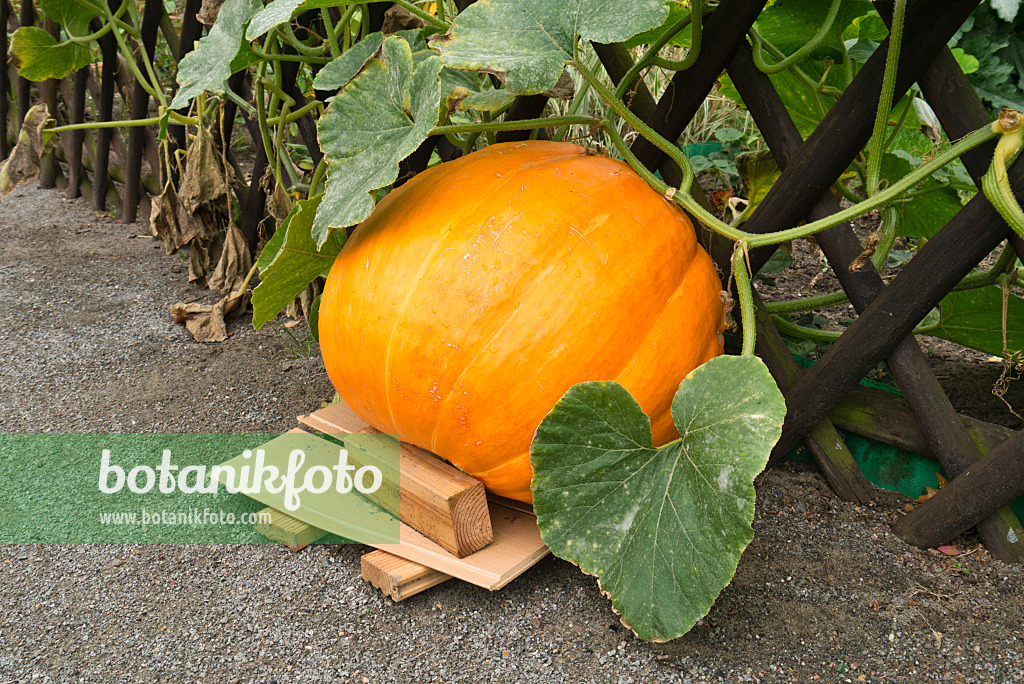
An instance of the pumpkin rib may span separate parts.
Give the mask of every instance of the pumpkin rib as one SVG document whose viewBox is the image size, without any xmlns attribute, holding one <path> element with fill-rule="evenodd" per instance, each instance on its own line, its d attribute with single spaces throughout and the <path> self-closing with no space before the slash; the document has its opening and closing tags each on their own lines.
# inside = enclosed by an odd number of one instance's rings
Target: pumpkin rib
<svg viewBox="0 0 1024 684">
<path fill-rule="evenodd" d="M 410 303 L 417 291 L 418 285 L 423 278 L 430 263 L 443 247 L 445 239 L 453 234 L 451 228 L 454 223 L 472 214 L 482 205 L 489 200 L 492 192 L 508 184 L 517 176 L 544 164 L 550 163 L 550 158 L 524 165 L 509 175 L 500 177 L 488 185 L 486 191 L 480 193 L 478 201 L 462 211 L 453 213 L 449 221 L 441 230 L 441 235 L 422 262 L 415 278 L 408 288 L 403 304 L 395 316 L 395 320 L 385 353 L 383 381 L 384 397 L 391 420 L 397 431 L 401 432 L 397 423 L 391 401 L 392 387 L 390 380 L 390 367 L 395 335 Z M 581 155 L 574 154 L 564 156 L 568 159 Z"/>
</svg>

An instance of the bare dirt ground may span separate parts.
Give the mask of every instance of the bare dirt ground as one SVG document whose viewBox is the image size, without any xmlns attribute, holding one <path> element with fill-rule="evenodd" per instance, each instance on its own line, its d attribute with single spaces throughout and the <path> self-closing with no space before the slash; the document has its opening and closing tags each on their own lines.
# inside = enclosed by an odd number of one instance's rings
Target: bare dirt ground
<svg viewBox="0 0 1024 684">
<path fill-rule="evenodd" d="M 734 577 L 706 618 L 689 635 L 668 644 L 645 644 L 621 627 L 593 579 L 551 557 L 498 593 L 451 581 L 396 605 L 359 579 L 360 547 L 345 547 L 335 556 L 322 545 L 295 555 L 275 546 L 0 546 L 0 682 L 193 682 L 673 682 L 677 681 L 854 682 L 1024 682 L 1024 571 L 993 560 L 970 535 L 955 542 L 962 554 L 954 557 L 908 547 L 888 531 L 906 499 L 885 493 L 870 505 L 857 506 L 838 500 L 815 472 L 796 465 L 767 472 L 759 481 L 755 536 Z M 218 345 L 198 345 L 170 318 L 167 305 L 209 295 L 187 284 L 184 264 L 137 235 L 145 229 L 96 216 L 83 200 L 66 201 L 58 192 L 21 188 L 0 205 L 0 431 L 282 431 L 333 393 L 316 353 L 298 360 L 278 327 L 252 331 L 248 316 L 229 322 L 230 339 Z M 961 411 L 988 405 L 983 388 L 999 371 L 939 350 L 940 372 L 955 386 L 969 387 L 963 378 L 980 378 L 958 403 Z M 984 407 L 982 418 L 999 418 Z"/>
</svg>

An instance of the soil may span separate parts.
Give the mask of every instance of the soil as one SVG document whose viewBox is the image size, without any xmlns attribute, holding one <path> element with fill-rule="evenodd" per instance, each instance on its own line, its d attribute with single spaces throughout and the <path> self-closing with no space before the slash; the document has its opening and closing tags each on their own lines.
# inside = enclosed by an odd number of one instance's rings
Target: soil
<svg viewBox="0 0 1024 684">
<path fill-rule="evenodd" d="M 837 499 L 815 470 L 789 463 L 759 478 L 755 534 L 734 578 L 707 616 L 685 637 L 663 645 L 640 642 L 621 626 L 593 578 L 551 556 L 500 592 L 490 592 L 453 580 L 396 605 L 358 578 L 361 547 L 311 547 L 296 555 L 276 546 L 0 546 L 0 682 L 45 681 L 474 682 L 905 681 L 1012 682 L 1024 679 L 1024 570 L 995 561 L 970 534 L 954 542 L 953 556 L 909 547 L 888 531 L 907 499 L 887 493 L 860 507 Z M 230 339 L 220 344 L 198 345 L 168 314 L 168 305 L 192 299 L 214 301 L 216 296 L 186 284 L 187 265 L 144 236 L 141 224 L 121 225 L 94 213 L 84 200 L 67 201 L 56 192 L 22 187 L 0 204 L 0 352 L 6 362 L 0 386 L 0 428 L 4 431 L 284 431 L 334 393 L 312 346 L 302 350 L 276 323 L 254 332 L 248 315 L 229 322 Z M 930 344 L 939 374 L 950 382 L 959 410 L 1008 424 L 1004 406 L 986 399 L 998 367 Z M 797 243 L 798 265 L 809 283 L 816 254 L 811 245 Z M 834 287 L 825 274 L 814 288 Z"/>
</svg>

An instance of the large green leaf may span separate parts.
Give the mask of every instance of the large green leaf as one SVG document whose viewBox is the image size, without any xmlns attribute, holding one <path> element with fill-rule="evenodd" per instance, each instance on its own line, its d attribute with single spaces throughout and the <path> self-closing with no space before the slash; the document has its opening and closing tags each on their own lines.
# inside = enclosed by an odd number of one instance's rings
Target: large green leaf
<svg viewBox="0 0 1024 684">
<path fill-rule="evenodd" d="M 757 27 L 762 36 L 785 54 L 792 54 L 809 42 L 820 29 L 826 18 L 833 0 L 779 0 L 770 6 L 758 17 Z M 854 20 L 873 12 L 871 3 L 864 0 L 842 0 L 836 19 L 822 41 L 808 58 L 816 61 L 828 56 L 840 62 L 844 51 L 843 32 Z"/>
<path fill-rule="evenodd" d="M 249 21 L 262 7 L 260 0 L 226 0 L 208 34 L 200 40 L 196 47 L 183 58 L 178 67 L 177 78 L 180 87 L 171 105 L 171 109 L 179 109 L 188 105 L 190 100 L 204 91 L 222 89 L 224 81 L 232 75 L 232 62 L 239 53 L 243 44 L 245 27 Z"/>
<path fill-rule="evenodd" d="M 262 36 L 273 27 L 283 24 L 289 21 L 295 9 L 302 4 L 302 0 L 273 0 L 253 16 L 245 34 L 247 40 L 252 41 Z"/>
<path fill-rule="evenodd" d="M 318 121 L 319 138 L 328 166 L 326 191 L 313 225 L 313 234 L 318 246 L 323 244 L 332 228 L 343 228 L 360 222 L 370 214 L 375 204 L 370 193 L 394 182 L 398 175 L 398 164 L 421 144 L 438 121 L 440 60 L 434 55 L 414 66 L 410 44 L 401 37 L 389 36 L 382 44 L 380 50 L 332 101 Z"/>
<path fill-rule="evenodd" d="M 906 201 L 899 202 L 895 205 L 900 223 L 897 234 L 904 236 L 930 238 L 952 218 L 962 207 L 958 192 L 937 180 L 928 180 L 918 186 L 916 190 L 927 193 Z M 912 172 L 913 168 L 909 161 L 892 153 L 885 153 L 881 163 L 881 176 L 890 185 Z"/>
<path fill-rule="evenodd" d="M 312 224 L 323 195 L 318 195 L 310 199 L 297 202 L 294 210 L 279 228 L 278 233 L 285 231 L 283 242 L 276 255 L 261 273 L 261 284 L 254 290 L 252 298 L 254 327 L 258 329 L 271 320 L 315 279 L 329 269 L 344 243 L 344 234 L 339 231 L 331 231 L 323 245 L 318 247 L 311 235 Z M 264 251 L 275 249 L 269 246 L 274 242 L 273 238 Z"/>
<path fill-rule="evenodd" d="M 659 27 L 642 32 L 623 42 L 624 46 L 631 49 L 641 45 L 650 45 L 660 38 L 667 30 L 677 22 L 690 14 L 690 8 L 682 2 L 672 0 L 668 15 Z M 688 26 L 678 33 L 665 44 L 675 46 L 690 47 L 693 30 Z"/>
<path fill-rule="evenodd" d="M 930 334 L 997 356 L 1003 356 L 1002 305 L 1003 291 L 998 285 L 977 289 L 951 293 L 944 297 L 940 305 L 940 328 Z M 1007 353 L 1024 350 L 1024 299 L 1010 292 L 1007 301 Z"/>
<path fill-rule="evenodd" d="M 18 75 L 31 81 L 43 81 L 49 79 L 62 79 L 74 72 L 91 64 L 94 56 L 89 48 L 79 44 L 68 42 L 59 43 L 50 33 L 38 27 L 26 26 L 15 31 L 11 39 L 10 50 L 12 63 L 18 67 Z"/>
<path fill-rule="evenodd" d="M 313 82 L 314 89 L 328 91 L 341 89 L 360 72 L 366 63 L 380 47 L 384 38 L 383 33 L 377 32 L 365 37 L 341 55 L 324 66 L 318 73 Z M 404 39 L 409 43 L 414 56 L 414 65 L 436 53 L 429 51 L 419 29 L 411 29 L 394 33 Z"/>
<path fill-rule="evenodd" d="M 576 36 L 603 43 L 618 42 L 660 25 L 668 13 L 668 0 L 622 0 L 613 3 L 606 0 L 577 0 L 573 2 L 553 2 L 549 0 L 479 0 L 457 16 L 448 34 L 434 38 L 431 43 L 440 50 L 442 61 L 452 68 L 505 72 L 507 88 L 517 93 L 537 94 L 555 87 L 566 62 L 573 59 Z"/>
<path fill-rule="evenodd" d="M 89 25 L 90 21 L 99 15 L 83 5 L 73 0 L 40 0 L 40 8 L 45 15 L 63 27 L 70 36 L 80 37 L 90 35 Z"/>
<path fill-rule="evenodd" d="M 601 589 L 612 597 L 614 608 L 641 638 L 664 640 L 683 635 L 704 615 L 734 575 L 741 553 L 753 537 L 754 478 L 765 466 L 771 449 L 780 436 L 786 403 L 763 363 L 755 357 L 718 356 L 692 372 L 680 385 L 671 410 L 682 439 L 654 449 L 649 420 L 629 393 L 615 382 L 587 382 L 572 387 L 539 426 L 532 447 L 534 507 L 542 535 L 552 552 L 600 578 Z"/>
</svg>

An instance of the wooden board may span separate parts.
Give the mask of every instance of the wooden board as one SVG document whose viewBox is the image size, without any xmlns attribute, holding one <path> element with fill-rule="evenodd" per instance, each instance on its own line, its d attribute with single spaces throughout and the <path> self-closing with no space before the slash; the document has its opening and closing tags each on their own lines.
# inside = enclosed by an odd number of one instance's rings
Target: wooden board
<svg viewBox="0 0 1024 684">
<path fill-rule="evenodd" d="M 385 497 L 390 502 L 399 501 L 398 509 L 384 505 L 405 523 L 456 556 L 465 557 L 484 547 L 492 541 L 493 536 L 485 489 L 482 483 L 423 449 L 403 443 L 400 447 L 399 463 L 400 475 L 390 479 L 397 482 L 399 497 Z M 375 431 L 340 402 L 307 416 L 300 416 L 298 421 L 326 435 Z"/>
<path fill-rule="evenodd" d="M 274 541 L 286 545 L 292 552 L 298 552 L 310 544 L 327 535 L 328 532 L 308 524 L 273 508 L 268 507 L 258 513 L 259 519 L 270 518 L 270 523 L 257 523 L 255 528 L 258 533 Z"/>
<path fill-rule="evenodd" d="M 546 555 L 549 551 L 541 538 L 535 516 L 493 502 L 490 511 L 494 540 L 491 544 L 471 555 L 460 559 L 406 525 L 401 525 L 400 544 L 372 544 L 376 548 L 482 587 L 493 590 L 501 588 L 520 575 Z"/>
<path fill-rule="evenodd" d="M 361 573 L 363 578 L 395 601 L 400 601 L 436 585 L 448 580 L 452 576 L 380 550 L 376 550 L 361 556 Z"/>
</svg>

